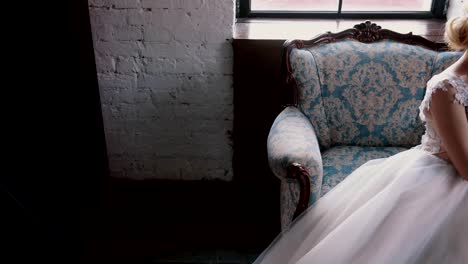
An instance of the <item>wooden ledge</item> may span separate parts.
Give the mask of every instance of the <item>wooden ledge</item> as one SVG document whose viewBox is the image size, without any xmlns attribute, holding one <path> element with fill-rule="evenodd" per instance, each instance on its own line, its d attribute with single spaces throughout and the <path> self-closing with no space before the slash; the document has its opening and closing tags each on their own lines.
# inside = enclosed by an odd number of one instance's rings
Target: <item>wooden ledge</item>
<svg viewBox="0 0 468 264">
<path fill-rule="evenodd" d="M 351 28 L 355 25 L 364 22 L 366 19 L 238 19 L 234 28 L 234 40 L 275 40 L 298 39 L 310 39 L 327 31 L 336 32 Z M 422 36 L 430 40 L 438 42 L 443 40 L 445 20 L 435 19 L 371 19 L 372 22 L 377 24 L 383 28 L 402 33 L 412 32 L 413 34 Z"/>
</svg>

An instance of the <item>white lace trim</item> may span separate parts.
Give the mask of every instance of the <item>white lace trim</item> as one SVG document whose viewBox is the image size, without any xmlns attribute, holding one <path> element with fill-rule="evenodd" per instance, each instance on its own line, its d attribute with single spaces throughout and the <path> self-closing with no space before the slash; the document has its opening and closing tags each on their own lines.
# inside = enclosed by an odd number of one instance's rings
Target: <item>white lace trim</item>
<svg viewBox="0 0 468 264">
<path fill-rule="evenodd" d="M 450 87 L 454 88 L 456 92 L 454 99 L 454 102 L 461 104 L 466 107 L 468 106 L 468 89 L 467 76 L 460 76 L 445 74 L 446 75 L 439 74 L 430 79 L 427 84 L 427 88 L 425 96 L 419 108 L 420 112 L 420 117 L 422 121 L 426 121 L 424 110 L 430 110 L 430 104 L 433 94 L 439 89 L 447 92 Z"/>
<path fill-rule="evenodd" d="M 468 108 L 468 89 L 467 76 L 459 76 L 452 74 L 440 74 L 434 76 L 429 80 L 427 84 L 427 88 L 425 96 L 419 108 L 420 112 L 419 116 L 422 121 L 426 123 L 426 132 L 423 136 L 421 141 L 422 149 L 427 151 L 431 153 L 436 153 L 440 151 L 440 147 L 442 143 L 431 123 L 430 120 L 426 120 L 424 110 L 429 110 L 432 96 L 437 90 L 447 91 L 452 86 L 455 90 L 454 103 L 458 103 Z"/>
</svg>

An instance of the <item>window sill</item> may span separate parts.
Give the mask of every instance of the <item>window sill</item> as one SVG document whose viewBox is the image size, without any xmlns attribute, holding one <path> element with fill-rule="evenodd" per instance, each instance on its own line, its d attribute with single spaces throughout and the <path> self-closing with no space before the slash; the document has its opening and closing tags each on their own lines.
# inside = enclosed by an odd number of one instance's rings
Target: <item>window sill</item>
<svg viewBox="0 0 468 264">
<path fill-rule="evenodd" d="M 337 32 L 351 28 L 355 25 L 366 21 L 362 19 L 263 19 L 238 19 L 234 28 L 234 40 L 275 40 L 298 39 L 310 39 L 318 35 L 328 31 Z M 370 20 L 383 28 L 392 30 L 401 33 L 407 33 L 411 32 L 415 35 L 419 35 L 433 41 L 443 41 L 444 27 L 445 20 L 437 19 L 372 19 Z"/>
</svg>

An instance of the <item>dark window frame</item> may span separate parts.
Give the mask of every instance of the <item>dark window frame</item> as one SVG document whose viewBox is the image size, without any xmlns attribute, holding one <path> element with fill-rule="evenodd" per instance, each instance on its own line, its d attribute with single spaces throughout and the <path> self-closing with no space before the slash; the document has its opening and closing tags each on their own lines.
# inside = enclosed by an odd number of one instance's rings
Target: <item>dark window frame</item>
<svg viewBox="0 0 468 264">
<path fill-rule="evenodd" d="M 339 0 L 338 10 L 333 12 L 325 11 L 321 12 L 313 11 L 252 11 L 250 8 L 250 0 L 237 0 L 237 18 L 330 18 L 334 19 L 339 18 L 348 18 L 365 19 L 376 18 L 389 19 L 393 18 L 398 19 L 420 19 L 441 18 L 445 18 L 446 5 L 449 1 L 445 0 L 433 0 L 432 4 L 431 11 L 424 11 L 404 12 L 400 11 L 386 12 L 342 12 L 341 9 L 343 0 Z"/>
</svg>

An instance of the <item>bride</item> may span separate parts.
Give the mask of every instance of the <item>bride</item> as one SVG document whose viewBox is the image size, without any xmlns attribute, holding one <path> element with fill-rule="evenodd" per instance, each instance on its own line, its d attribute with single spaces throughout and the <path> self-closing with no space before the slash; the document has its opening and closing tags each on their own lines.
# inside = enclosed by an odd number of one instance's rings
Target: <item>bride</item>
<svg viewBox="0 0 468 264">
<path fill-rule="evenodd" d="M 420 107 L 420 117 L 426 126 L 426 131 L 419 146 L 387 158 L 371 160 L 359 168 L 312 206 L 303 214 L 259 256 L 255 263 L 277 264 L 296 263 L 340 264 L 357 263 L 392 263 L 400 264 L 413 263 L 456 264 L 468 263 L 468 76 L 468 15 L 449 20 L 446 25 L 446 39 L 452 48 L 465 51 L 462 57 L 443 72 L 434 76 L 427 84 L 427 91 Z"/>
</svg>

